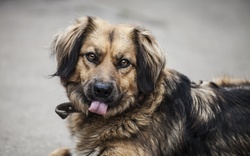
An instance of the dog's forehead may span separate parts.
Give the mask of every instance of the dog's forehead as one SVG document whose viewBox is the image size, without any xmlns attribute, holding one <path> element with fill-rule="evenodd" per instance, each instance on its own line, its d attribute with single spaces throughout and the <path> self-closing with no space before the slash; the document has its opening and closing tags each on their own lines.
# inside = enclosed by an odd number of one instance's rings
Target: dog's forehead
<svg viewBox="0 0 250 156">
<path fill-rule="evenodd" d="M 110 23 L 107 21 L 99 19 L 97 19 L 94 21 L 95 25 L 95 32 L 97 32 L 107 37 L 108 36 L 109 38 L 111 34 L 112 37 L 112 35 L 116 35 L 116 37 L 119 37 L 121 35 L 124 37 L 129 37 L 131 32 L 134 28 L 134 26 L 126 24 L 114 24 Z"/>
<path fill-rule="evenodd" d="M 109 22 L 101 20 L 96 20 L 95 23 L 95 28 L 93 32 L 89 35 L 88 40 L 87 42 L 94 46 L 94 47 L 98 49 L 103 53 L 108 53 L 114 55 L 116 55 L 122 53 L 131 52 L 134 50 L 134 46 L 132 36 L 133 38 L 132 34 L 134 27 L 130 25 L 117 24 L 119 25 L 109 23 Z"/>
</svg>

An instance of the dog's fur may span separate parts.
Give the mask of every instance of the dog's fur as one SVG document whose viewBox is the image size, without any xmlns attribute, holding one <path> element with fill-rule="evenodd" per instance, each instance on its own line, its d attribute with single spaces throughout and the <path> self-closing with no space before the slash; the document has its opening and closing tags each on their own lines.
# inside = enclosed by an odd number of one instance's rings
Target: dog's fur
<svg viewBox="0 0 250 156">
<path fill-rule="evenodd" d="M 58 69 L 54 76 L 59 76 L 72 105 L 79 112 L 70 114 L 68 120 L 71 133 L 75 142 L 75 147 L 71 149 L 63 148 L 55 150 L 51 155 L 56 156 L 76 155 L 81 156 L 109 155 L 114 156 L 138 156 L 197 155 L 217 156 L 222 155 L 250 155 L 250 82 L 246 80 L 232 79 L 227 77 L 208 82 L 192 83 L 186 76 L 173 70 L 167 68 L 164 54 L 153 36 L 146 30 L 140 27 L 129 25 L 114 25 L 98 18 L 90 17 L 85 17 L 79 19 L 71 26 L 56 36 L 52 46 L 58 62 Z M 92 101 L 99 101 L 108 105 L 107 113 L 102 114 L 94 113 L 89 110 Z M 111 91 L 107 97 L 100 97 L 95 94 L 94 87 L 98 83 L 111 87 Z"/>
</svg>

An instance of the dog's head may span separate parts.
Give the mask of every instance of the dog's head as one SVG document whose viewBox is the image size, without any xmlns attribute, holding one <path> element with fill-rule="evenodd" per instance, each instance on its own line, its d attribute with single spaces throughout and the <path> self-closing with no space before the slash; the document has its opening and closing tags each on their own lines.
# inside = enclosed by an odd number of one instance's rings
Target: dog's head
<svg viewBox="0 0 250 156">
<path fill-rule="evenodd" d="M 165 65 L 165 58 L 154 37 L 146 30 L 139 27 L 128 25 L 113 25 L 105 21 L 98 18 L 89 17 L 85 17 L 79 19 L 71 26 L 56 36 L 52 46 L 53 52 L 56 56 L 58 64 L 58 68 L 54 76 L 59 76 L 67 91 L 68 97 L 75 107 L 85 113 L 91 112 L 106 116 L 113 116 L 122 112 L 135 105 L 137 97 L 142 94 L 147 95 L 153 92 L 159 76 Z"/>
</svg>

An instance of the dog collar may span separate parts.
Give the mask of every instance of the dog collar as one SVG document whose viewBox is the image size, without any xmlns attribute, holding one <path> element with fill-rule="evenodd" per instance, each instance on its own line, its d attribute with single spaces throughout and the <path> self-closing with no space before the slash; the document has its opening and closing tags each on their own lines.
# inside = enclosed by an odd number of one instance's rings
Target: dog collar
<svg viewBox="0 0 250 156">
<path fill-rule="evenodd" d="M 55 108 L 55 112 L 63 119 L 67 118 L 67 116 L 71 113 L 80 112 L 78 111 L 77 111 L 73 105 L 71 104 L 73 103 L 67 102 L 65 103 L 60 104 Z"/>
</svg>

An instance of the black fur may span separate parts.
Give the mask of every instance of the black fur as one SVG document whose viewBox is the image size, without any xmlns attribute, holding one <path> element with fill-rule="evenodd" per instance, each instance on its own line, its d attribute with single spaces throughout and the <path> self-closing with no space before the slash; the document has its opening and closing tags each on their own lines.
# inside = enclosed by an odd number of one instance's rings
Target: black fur
<svg viewBox="0 0 250 156">
<path fill-rule="evenodd" d="M 175 79 L 168 81 L 171 79 L 166 79 L 166 87 L 167 93 L 163 102 L 160 108 L 159 113 L 166 117 L 165 123 L 162 123 L 162 128 L 164 128 L 166 138 L 158 137 L 164 140 L 168 140 L 169 144 L 168 150 L 169 155 L 181 155 L 198 156 L 202 155 L 209 156 L 230 155 L 245 156 L 250 155 L 250 89 L 233 89 L 229 90 L 225 88 L 215 85 L 214 83 L 203 86 L 199 85 L 194 87 L 190 82 L 189 79 L 182 75 L 176 72 L 173 73 L 182 80 L 175 81 Z M 211 110 L 211 115 L 206 111 Z M 165 148 L 166 144 L 159 149 Z M 244 85 L 250 86 L 250 83 Z M 205 98 L 211 98 L 210 101 Z M 202 94 L 199 90 L 203 90 Z M 203 118 L 207 115 L 207 119 Z M 179 124 L 179 128 L 175 126 Z M 160 149 L 157 153 L 161 153 Z M 176 147 L 172 146 L 176 144 Z"/>
<path fill-rule="evenodd" d="M 84 29 L 82 34 L 78 37 L 77 38 L 74 42 L 74 44 L 70 52 L 69 57 L 68 55 L 63 58 L 62 59 L 62 63 L 58 65 L 58 68 L 56 73 L 51 76 L 58 76 L 62 79 L 66 79 L 70 77 L 74 72 L 75 71 L 75 67 L 78 61 L 79 55 L 80 50 L 88 34 L 92 32 L 94 29 L 94 25 L 92 17 L 88 17 L 88 21 L 87 25 Z"/>
<path fill-rule="evenodd" d="M 137 78 L 138 86 L 141 92 L 148 94 L 152 92 L 154 90 L 155 86 L 155 74 L 151 68 L 152 68 L 147 59 L 145 58 L 149 58 L 145 55 L 147 55 L 147 51 L 146 53 L 145 49 L 139 40 L 139 30 L 135 29 L 134 30 L 134 40 L 136 51 L 136 57 L 137 63 L 136 61 Z M 156 66 L 156 63 L 155 64 Z"/>
</svg>

